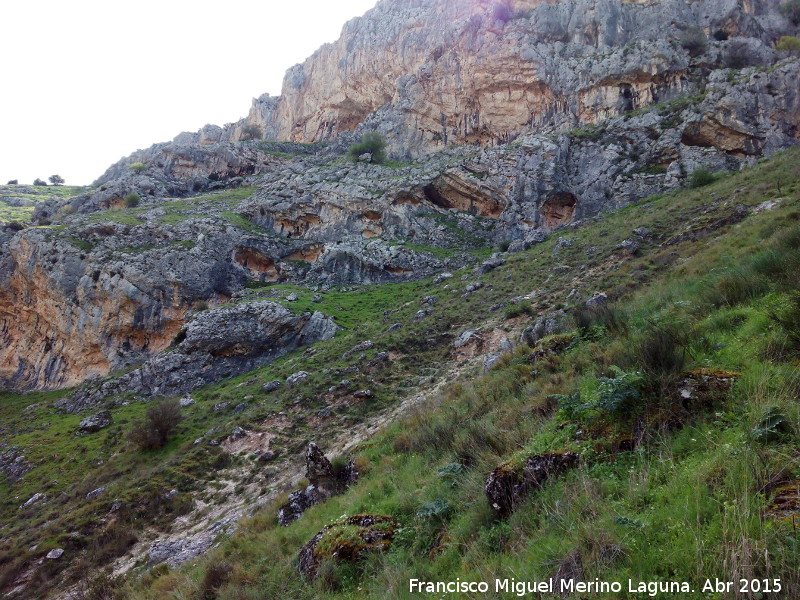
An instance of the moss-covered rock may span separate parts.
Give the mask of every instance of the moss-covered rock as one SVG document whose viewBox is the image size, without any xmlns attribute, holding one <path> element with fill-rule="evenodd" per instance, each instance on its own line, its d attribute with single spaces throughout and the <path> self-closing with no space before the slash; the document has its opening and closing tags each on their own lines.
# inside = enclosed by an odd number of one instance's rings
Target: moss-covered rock
<svg viewBox="0 0 800 600">
<path fill-rule="evenodd" d="M 390 546 L 398 525 L 396 519 L 383 515 L 356 515 L 325 527 L 298 551 L 299 570 L 309 579 L 314 579 L 321 561 L 334 559 L 340 561 L 356 562 L 369 552 L 386 550 Z"/>
<path fill-rule="evenodd" d="M 525 495 L 542 487 L 547 480 L 578 464 L 579 454 L 572 452 L 556 452 L 533 455 L 522 461 L 513 460 L 499 466 L 489 474 L 486 483 L 485 490 L 490 506 L 504 517 L 514 511 L 516 505 Z"/>
</svg>

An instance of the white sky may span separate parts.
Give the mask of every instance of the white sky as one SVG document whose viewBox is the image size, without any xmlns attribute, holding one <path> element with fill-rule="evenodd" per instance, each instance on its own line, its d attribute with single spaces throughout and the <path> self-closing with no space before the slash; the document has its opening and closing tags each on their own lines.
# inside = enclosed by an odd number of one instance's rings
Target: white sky
<svg viewBox="0 0 800 600">
<path fill-rule="evenodd" d="M 370 9 L 377 0 L 146 0 L 0 0 L 0 185 L 17 178 L 21 184 L 58 173 L 73 185 L 89 184 L 121 157 L 157 142 L 169 141 L 181 131 L 195 131 L 208 122 L 220 125 L 246 117 L 252 98 L 267 92 L 278 96 L 285 69 L 303 60 L 324 43 L 336 40 L 345 21 Z"/>
</svg>

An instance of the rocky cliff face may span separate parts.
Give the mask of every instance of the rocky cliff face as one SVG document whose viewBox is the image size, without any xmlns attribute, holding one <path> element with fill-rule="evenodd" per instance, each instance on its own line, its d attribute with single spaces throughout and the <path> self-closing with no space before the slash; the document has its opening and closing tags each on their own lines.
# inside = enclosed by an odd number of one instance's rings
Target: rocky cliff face
<svg viewBox="0 0 800 600">
<path fill-rule="evenodd" d="M 451 144 L 494 145 L 509 142 L 524 132 L 570 128 L 593 123 L 650 104 L 697 93 L 709 68 L 721 65 L 735 67 L 769 64 L 776 57 L 771 45 L 791 27 L 777 12 L 778 0 L 747 2 L 736 0 L 708 0 L 690 3 L 674 0 L 651 3 L 610 0 L 531 1 L 384 0 L 362 17 L 347 23 L 338 42 L 321 47 L 308 61 L 287 71 L 281 98 L 257 98 L 246 120 L 223 128 L 206 128 L 193 136 L 179 139 L 200 143 L 241 139 L 244 124 L 260 126 L 265 138 L 310 142 L 333 139 L 364 124 L 384 132 L 398 155 L 415 156 Z M 687 48 L 682 39 L 695 28 L 710 39 L 704 48 Z"/>
<path fill-rule="evenodd" d="M 135 153 L 109 168 L 90 193 L 69 202 L 56 199 L 37 208 L 34 219 L 42 228 L 0 230 L 0 383 L 6 387 L 59 389 L 151 358 L 175 343 L 199 302 L 214 306 L 242 298 L 247 286 L 292 283 L 319 287 L 357 283 L 381 283 L 425 277 L 473 263 L 508 243 L 512 251 L 536 242 L 548 233 L 685 182 L 694 169 L 731 170 L 798 142 L 800 118 L 800 65 L 796 59 L 778 57 L 771 44 L 790 28 L 773 1 L 706 0 L 698 2 L 625 3 L 617 0 L 511 3 L 385 0 L 362 18 L 349 22 L 340 38 L 288 72 L 281 98 L 259 97 L 246 120 L 223 127 L 211 126 Z M 342 155 L 359 131 L 383 132 L 396 156 L 419 158 L 390 166 L 348 161 Z M 169 394 L 183 388 L 164 384 L 172 367 L 156 360 L 140 388 Z M 284 142 L 242 141 L 248 125 L 258 125 L 264 136 Z M 124 198 L 135 192 L 141 206 L 126 209 Z"/>
</svg>

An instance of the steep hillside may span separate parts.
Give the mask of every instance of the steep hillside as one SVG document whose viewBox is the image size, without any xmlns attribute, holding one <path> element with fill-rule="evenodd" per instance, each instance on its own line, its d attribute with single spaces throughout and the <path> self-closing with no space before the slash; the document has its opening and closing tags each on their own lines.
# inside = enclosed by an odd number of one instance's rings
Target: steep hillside
<svg viewBox="0 0 800 600">
<path fill-rule="evenodd" d="M 748 597 L 702 590 L 702 577 L 779 579 L 798 590 L 795 520 L 798 507 L 798 372 L 800 60 L 794 51 L 799 19 L 776 0 L 560 1 L 384 0 L 302 64 L 289 70 L 280 98 L 259 97 L 243 121 L 179 136 L 119 160 L 89 188 L 0 189 L 0 575 L 0 593 L 10 598 L 71 599 L 409 597 L 408 579 L 632 579 L 691 581 L 697 598 Z"/>
<path fill-rule="evenodd" d="M 527 251 L 502 257 L 494 266 L 411 283 L 316 292 L 281 284 L 250 290 L 231 305 L 242 307 L 270 299 L 301 313 L 313 307 L 344 327 L 334 339 L 297 351 L 261 369 L 194 391 L 176 436 L 162 451 L 132 452 L 126 433 L 149 406 L 134 394 L 118 394 L 84 415 L 59 415 L 59 394 L 4 396 L 5 455 L 3 586 L 26 597 L 43 596 L 58 581 L 87 583 L 85 569 L 130 554 L 116 563 L 116 572 L 150 573 L 114 592 L 106 575 L 90 582 L 86 598 L 188 596 L 388 597 L 402 597 L 407 579 L 580 576 L 698 579 L 698 568 L 727 577 L 777 577 L 796 587 L 798 570 L 791 551 L 794 484 L 800 475 L 796 455 L 798 350 L 794 321 L 797 266 L 798 153 L 794 151 L 707 187 L 656 197 L 551 237 Z M 329 521 L 360 513 L 379 513 L 397 520 L 401 528 L 388 551 L 357 567 L 321 560 L 312 582 L 297 572 L 296 551 Z M 334 457 L 344 454 L 361 476 L 351 489 L 308 511 L 286 529 L 277 526 L 277 508 L 304 474 L 303 455 L 310 440 Z M 532 455 L 566 451 L 580 454 L 579 465 L 539 493 L 506 500 L 512 514 L 493 511 L 484 491 L 487 476 L 498 464 L 514 465 Z M 82 417 L 109 409 L 111 426 L 75 437 Z M 161 562 L 176 566 L 221 542 L 220 550 L 189 571 L 170 572 Z M 53 549 L 65 550 L 58 560 L 44 558 Z"/>
</svg>

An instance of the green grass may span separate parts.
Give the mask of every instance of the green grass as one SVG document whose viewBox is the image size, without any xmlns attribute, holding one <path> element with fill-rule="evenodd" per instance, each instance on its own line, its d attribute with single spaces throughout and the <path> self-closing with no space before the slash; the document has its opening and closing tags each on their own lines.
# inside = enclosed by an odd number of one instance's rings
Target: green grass
<svg viewBox="0 0 800 600">
<path fill-rule="evenodd" d="M 5 196 L 23 199 L 29 202 L 37 203 L 54 198 L 71 198 L 87 192 L 92 188 L 77 186 L 54 186 L 0 185 L 0 198 Z M 36 206 L 29 206 L 15 207 L 0 199 L 0 223 L 6 223 L 14 221 L 24 223 L 29 221 Z"/>
<path fill-rule="evenodd" d="M 277 527 L 274 504 L 260 511 L 208 558 L 179 571 L 150 573 L 141 565 L 119 593 L 128 600 L 198 597 L 206 569 L 222 560 L 233 566 L 229 579 L 215 593 L 217 598 L 403 598 L 410 576 L 428 580 L 516 578 L 542 580 L 576 559 L 583 563 L 585 579 L 697 579 L 700 575 L 782 577 L 791 585 L 800 581 L 792 523 L 761 517 L 771 498 L 770 480 L 800 478 L 795 435 L 773 444 L 756 443 L 750 433 L 769 408 L 779 407 L 800 432 L 798 350 L 791 336 L 792 294 L 797 286 L 792 248 L 800 222 L 799 150 L 705 186 L 649 198 L 569 232 L 560 232 L 486 275 L 476 276 L 466 267 L 452 279 L 329 290 L 313 303 L 314 292 L 297 286 L 269 285 L 248 291 L 246 301 L 297 293 L 297 302 L 280 301 L 297 313 L 320 309 L 344 328 L 334 339 L 296 351 L 263 368 L 196 390 L 197 401 L 173 442 L 157 453 L 132 453 L 124 436 L 146 406 L 130 398 L 130 405 L 114 409 L 115 425 L 93 436 L 74 437 L 78 416 L 58 416 L 48 407 L 23 415 L 26 404 L 53 401 L 59 394 L 6 395 L 0 399 L 4 441 L 21 447 L 37 466 L 23 481 L 2 487 L 2 534 L 14 540 L 11 553 L 23 554 L 36 542 L 56 544 L 60 532 L 85 528 L 89 539 L 104 527 L 111 496 L 131 498 L 174 488 L 211 500 L 226 463 L 214 447 L 191 442 L 216 426 L 220 438 L 235 425 L 258 426 L 279 410 L 291 415 L 293 425 L 277 435 L 273 445 L 285 456 L 300 456 L 307 441 L 325 442 L 414 394 L 428 396 L 413 412 L 353 451 L 363 478 L 345 494 L 313 508 L 288 528 Z M 430 386 L 453 367 L 452 337 L 476 325 L 512 335 L 505 311 L 493 308 L 513 297 L 536 291 L 518 320 L 572 304 L 567 295 L 572 288 L 585 296 L 608 291 L 628 327 L 614 327 L 611 318 L 557 346 L 559 352 L 530 363 L 525 346 L 506 356 L 488 374 L 472 367 L 434 394 Z M 615 377 L 614 365 L 628 373 L 653 367 L 642 342 L 655 328 L 679 327 L 685 334 L 685 368 L 725 369 L 742 373 L 732 388 L 710 405 L 681 410 L 670 393 L 675 383 L 667 369 L 645 385 L 624 419 L 597 403 L 586 422 L 569 419 L 553 398 L 579 392 L 596 399 L 601 379 Z M 369 557 L 357 568 L 332 565 L 321 582 L 308 583 L 296 573 L 295 552 L 326 524 L 357 513 L 381 513 L 397 518 L 402 526 L 389 553 Z M 495 517 L 484 496 L 485 475 L 500 464 L 535 452 L 580 451 L 582 465 L 528 498 L 506 521 Z M 67 500 L 28 520 L 19 517 L 18 505 L 56 479 Z M 138 532 L 148 519 L 163 532 L 181 507 L 150 507 L 130 517 L 130 530 Z M 311 379 L 299 388 L 263 394 L 263 383 L 306 369 Z M 330 388 L 349 378 L 349 391 L 372 389 L 374 397 L 359 404 L 337 403 Z M 633 258 L 615 249 L 637 227 L 650 227 L 653 235 Z M 785 198 L 775 209 L 736 220 L 737 205 L 752 207 L 779 196 Z M 646 434 L 636 451 L 618 453 L 617 443 L 644 430 Z M 212 405 L 225 401 L 250 405 L 240 415 L 213 412 Z M 83 506 L 86 492 L 103 484 L 113 489 L 104 500 Z M 380 350 L 394 353 L 391 362 L 375 371 L 363 368 Z M 415 321 L 421 297 L 439 296 L 430 315 Z M 366 338 L 377 342 L 363 359 L 346 353 Z M 334 417 L 329 427 L 311 423 L 320 409 L 330 405 Z M 736 295 L 720 295 L 735 268 L 740 280 Z M 437 501 L 452 508 L 423 518 L 419 510 Z M 570 236 L 574 245 L 552 256 L 557 236 Z M 261 478 L 263 464 L 241 461 L 250 477 Z M 465 467 L 451 476 L 440 476 L 440 469 L 456 461 Z M 463 298 L 463 287 L 480 280 L 486 287 Z M 275 492 L 264 477 L 263 493 Z"/>
</svg>

